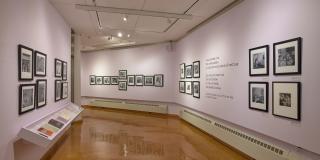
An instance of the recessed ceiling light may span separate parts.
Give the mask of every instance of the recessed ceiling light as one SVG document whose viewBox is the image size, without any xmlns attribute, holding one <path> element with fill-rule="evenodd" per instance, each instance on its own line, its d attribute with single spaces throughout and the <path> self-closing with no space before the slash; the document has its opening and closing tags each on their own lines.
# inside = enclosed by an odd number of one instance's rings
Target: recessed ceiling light
<svg viewBox="0 0 320 160">
<path fill-rule="evenodd" d="M 129 39 L 131 35 L 129 34 L 127 36 Z"/>
<path fill-rule="evenodd" d="M 128 18 L 126 14 L 123 18 L 123 21 L 126 22 L 128 21 Z"/>
<path fill-rule="evenodd" d="M 123 36 L 121 32 L 118 32 L 117 36 L 118 34 L 118 37 L 122 37 Z"/>
</svg>

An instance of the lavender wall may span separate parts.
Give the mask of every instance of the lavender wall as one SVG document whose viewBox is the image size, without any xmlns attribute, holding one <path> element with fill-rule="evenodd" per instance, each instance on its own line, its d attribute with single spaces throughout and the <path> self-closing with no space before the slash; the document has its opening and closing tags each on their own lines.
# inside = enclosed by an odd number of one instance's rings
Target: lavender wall
<svg viewBox="0 0 320 160">
<path fill-rule="evenodd" d="M 1 81 L 0 86 L 1 90 L 0 97 L 1 106 L 0 127 L 0 160 L 10 160 L 14 159 L 13 143 L 17 140 L 17 135 L 21 127 L 30 123 L 70 102 L 70 98 L 56 103 L 54 101 L 54 58 L 59 58 L 68 62 L 68 73 L 70 73 L 70 41 L 70 28 L 47 0 L 2 0 L 0 7 L 0 19 L 1 23 L 0 28 L 0 67 Z M 18 82 L 18 63 L 17 44 L 22 44 L 47 54 L 47 94 L 47 105 L 43 108 L 18 116 L 18 98 L 19 92 L 18 88 L 20 83 L 35 83 L 35 80 L 30 82 Z M 68 82 L 70 79 L 70 74 L 68 74 Z M 29 155 L 33 153 L 28 153 Z"/>
</svg>

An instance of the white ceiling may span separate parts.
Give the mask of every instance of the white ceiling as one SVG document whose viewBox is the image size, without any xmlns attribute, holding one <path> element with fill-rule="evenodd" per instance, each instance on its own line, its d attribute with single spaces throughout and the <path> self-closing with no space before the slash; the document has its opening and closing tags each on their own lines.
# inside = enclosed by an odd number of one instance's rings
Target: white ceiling
<svg viewBox="0 0 320 160">
<path fill-rule="evenodd" d="M 77 33 L 81 35 L 81 41 L 83 46 L 82 51 L 98 50 L 106 48 L 112 48 L 125 46 L 146 44 L 177 40 L 185 35 L 190 30 L 199 24 L 224 8 L 235 0 L 96 0 L 94 5 L 93 0 L 49 0 L 65 19 L 73 29 Z M 109 7 L 133 9 L 151 11 L 165 12 L 179 14 L 185 14 L 192 15 L 192 20 L 171 18 L 154 17 L 137 15 L 127 15 L 129 21 L 125 22 L 122 19 L 125 15 L 117 13 L 111 13 L 90 11 L 80 10 L 75 7 L 76 4 L 91 5 Z M 121 38 L 117 37 L 117 32 L 123 32 L 123 37 Z M 99 29 L 99 24 L 98 17 L 102 28 Z M 111 40 L 107 37 L 114 36 Z M 126 36 L 130 33 L 130 37 Z"/>
</svg>

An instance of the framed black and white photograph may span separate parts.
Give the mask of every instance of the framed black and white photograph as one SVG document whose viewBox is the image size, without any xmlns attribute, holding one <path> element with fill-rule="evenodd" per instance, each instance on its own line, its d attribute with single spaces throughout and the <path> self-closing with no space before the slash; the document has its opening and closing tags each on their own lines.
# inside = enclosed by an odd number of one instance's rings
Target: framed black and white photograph
<svg viewBox="0 0 320 160">
<path fill-rule="evenodd" d="M 187 78 L 192 78 L 193 72 L 192 65 L 187 65 L 185 68 L 186 79 Z"/>
<path fill-rule="evenodd" d="M 118 89 L 122 91 L 127 91 L 127 81 L 119 81 Z"/>
<path fill-rule="evenodd" d="M 111 83 L 111 77 L 109 76 L 104 76 L 103 79 L 103 84 L 106 85 L 110 85 Z"/>
<path fill-rule="evenodd" d="M 193 93 L 193 97 L 198 98 L 200 98 L 200 81 L 193 81 L 192 83 Z"/>
<path fill-rule="evenodd" d="M 19 115 L 20 115 L 27 112 L 31 111 L 35 109 L 35 105 L 36 89 L 36 85 L 34 84 L 21 84 L 19 88 Z"/>
<path fill-rule="evenodd" d="M 58 78 L 62 77 L 62 61 L 58 59 L 55 59 L 55 77 L 59 77 Z"/>
<path fill-rule="evenodd" d="M 179 92 L 181 93 L 185 93 L 185 82 L 183 81 L 179 81 Z"/>
<path fill-rule="evenodd" d="M 89 77 L 90 85 L 95 85 L 96 84 L 96 80 L 95 75 L 90 75 Z"/>
<path fill-rule="evenodd" d="M 38 51 L 35 51 L 34 60 L 35 63 L 34 68 L 34 72 L 35 76 L 42 76 L 42 77 L 46 76 L 46 72 L 47 58 L 46 54 L 42 53 Z"/>
<path fill-rule="evenodd" d="M 136 86 L 143 86 L 144 82 L 144 76 L 142 75 L 136 75 L 135 78 L 135 82 Z"/>
<path fill-rule="evenodd" d="M 254 48 L 249 49 L 249 75 L 252 76 L 260 76 L 269 75 L 269 45 L 264 45 L 266 46 L 262 46 Z"/>
<path fill-rule="evenodd" d="M 145 76 L 144 79 L 144 86 L 154 86 L 154 76 Z"/>
<path fill-rule="evenodd" d="M 127 70 L 119 70 L 119 81 L 121 79 L 122 80 L 126 80 L 127 78 Z"/>
<path fill-rule="evenodd" d="M 301 83 L 299 82 L 273 82 L 273 110 L 272 108 L 273 115 L 287 118 L 296 120 L 300 120 L 300 97 Z"/>
<path fill-rule="evenodd" d="M 268 112 L 268 82 L 249 82 L 249 108 L 252 109 L 261 111 Z"/>
<path fill-rule="evenodd" d="M 60 80 L 55 80 L 55 100 L 56 102 L 60 100 L 61 100 L 62 95 L 61 97 L 62 90 L 61 92 L 62 88 L 62 83 L 61 85 L 62 81 Z"/>
<path fill-rule="evenodd" d="M 274 74 L 277 75 L 284 75 L 297 74 L 301 74 L 301 56 L 302 38 L 298 37 L 300 38 L 296 38 L 276 43 L 273 44 L 274 54 L 273 58 L 274 68 Z"/>
<path fill-rule="evenodd" d="M 188 94 L 192 95 L 192 82 L 190 81 L 186 81 L 185 84 L 185 93 Z"/>
<path fill-rule="evenodd" d="M 67 62 L 63 61 L 62 64 L 62 80 L 67 80 Z"/>
<path fill-rule="evenodd" d="M 62 82 L 62 99 L 64 99 L 68 98 L 68 82 Z"/>
<path fill-rule="evenodd" d="M 37 96 L 37 100 L 36 104 L 37 108 L 40 108 L 46 105 L 47 103 L 47 80 L 43 79 L 44 80 L 37 80 L 36 86 L 37 90 L 36 89 Z"/>
<path fill-rule="evenodd" d="M 193 78 L 200 78 L 200 61 L 196 61 L 194 62 L 193 63 Z"/>
<path fill-rule="evenodd" d="M 133 75 L 129 75 L 127 76 L 128 78 L 128 86 L 135 86 L 135 76 Z"/>
<path fill-rule="evenodd" d="M 163 87 L 164 85 L 164 75 L 162 74 L 156 74 L 154 77 L 154 83 L 155 87 Z"/>
<path fill-rule="evenodd" d="M 33 80 L 33 49 L 30 48 L 22 45 L 18 45 L 18 68 L 19 80 Z"/>
<path fill-rule="evenodd" d="M 183 64 L 180 64 L 180 78 L 183 79 L 185 78 L 185 63 L 181 63 Z"/>
<path fill-rule="evenodd" d="M 101 76 L 96 76 L 96 85 L 102 85 L 103 83 L 103 77 Z"/>
<path fill-rule="evenodd" d="M 118 85 L 118 76 L 111 76 L 111 85 Z"/>
</svg>

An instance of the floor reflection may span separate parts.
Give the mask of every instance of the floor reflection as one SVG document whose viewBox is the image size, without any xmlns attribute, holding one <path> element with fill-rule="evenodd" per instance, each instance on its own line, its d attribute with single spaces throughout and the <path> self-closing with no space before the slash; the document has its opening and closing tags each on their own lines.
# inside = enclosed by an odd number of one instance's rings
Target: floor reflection
<svg viewBox="0 0 320 160">
<path fill-rule="evenodd" d="M 77 123 L 71 126 L 70 134 L 51 159 L 54 160 L 216 160 L 214 159 L 223 160 L 241 160 L 246 158 L 188 124 L 176 118 L 152 114 L 123 111 L 106 110 L 91 108 L 85 110 L 82 114 L 83 119 L 82 123 Z"/>
</svg>

